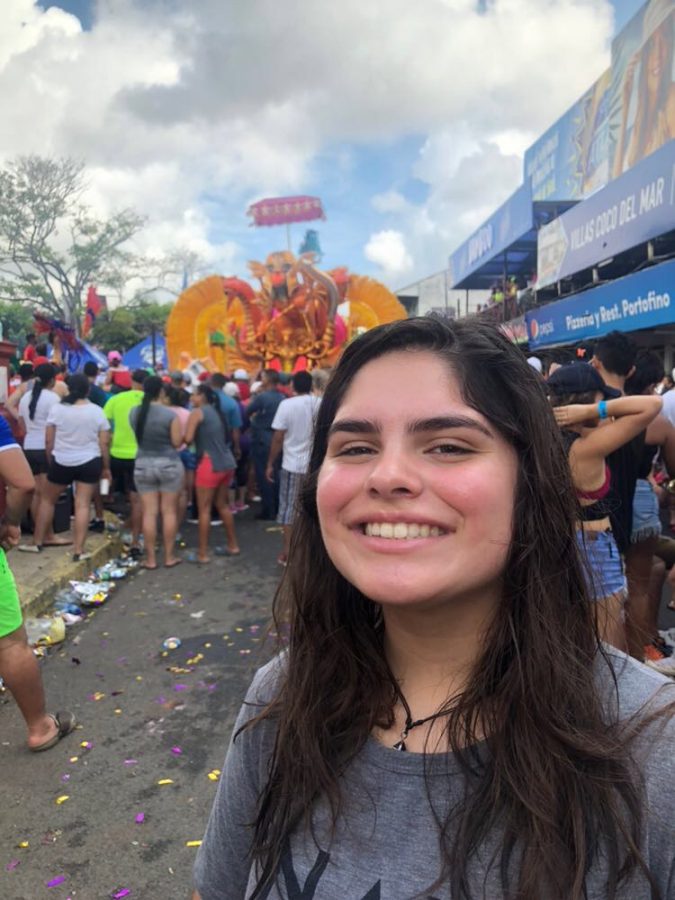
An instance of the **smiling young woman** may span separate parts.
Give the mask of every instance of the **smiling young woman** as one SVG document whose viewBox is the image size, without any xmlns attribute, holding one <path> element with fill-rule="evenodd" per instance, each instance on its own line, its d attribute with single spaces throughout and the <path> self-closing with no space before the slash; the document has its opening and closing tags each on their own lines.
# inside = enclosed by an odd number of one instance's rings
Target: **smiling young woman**
<svg viewBox="0 0 675 900">
<path fill-rule="evenodd" d="M 418 319 L 376 328 L 348 346 L 323 397 L 287 569 L 276 599 L 276 618 L 290 622 L 290 647 L 257 674 L 239 717 L 194 875 L 202 900 L 245 898 L 476 898 L 644 900 L 671 895 L 675 856 L 671 823 L 675 786 L 670 717 L 675 685 L 599 643 L 575 541 L 575 501 L 562 441 L 540 380 L 516 347 L 487 325 Z"/>
</svg>

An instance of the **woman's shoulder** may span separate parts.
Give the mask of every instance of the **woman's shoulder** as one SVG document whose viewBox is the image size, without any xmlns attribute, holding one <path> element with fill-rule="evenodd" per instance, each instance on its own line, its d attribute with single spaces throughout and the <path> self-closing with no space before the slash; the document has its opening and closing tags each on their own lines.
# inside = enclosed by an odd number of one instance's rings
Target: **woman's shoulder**
<svg viewBox="0 0 675 900">
<path fill-rule="evenodd" d="M 268 705 L 276 696 L 280 688 L 287 669 L 287 653 L 284 651 L 274 657 L 256 671 L 244 701 L 246 705 L 260 709 Z M 255 710 L 251 715 L 256 715 Z"/>
<path fill-rule="evenodd" d="M 675 703 L 675 682 L 609 645 L 605 645 L 603 654 L 599 654 L 596 664 L 596 683 L 607 710 L 621 721 L 625 721 L 635 718 L 637 722 L 644 720 L 661 711 L 667 711 L 669 707 Z"/>
</svg>

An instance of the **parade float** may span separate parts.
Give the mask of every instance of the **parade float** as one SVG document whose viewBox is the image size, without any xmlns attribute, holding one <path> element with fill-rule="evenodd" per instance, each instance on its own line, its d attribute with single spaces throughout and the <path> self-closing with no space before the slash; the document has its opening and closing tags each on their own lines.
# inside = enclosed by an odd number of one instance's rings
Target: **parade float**
<svg viewBox="0 0 675 900">
<path fill-rule="evenodd" d="M 214 275 L 189 286 L 179 297 L 169 317 L 166 330 L 167 355 L 170 368 L 181 369 L 196 363 L 208 370 L 230 372 L 238 368 L 246 369 L 253 377 L 262 367 L 273 367 L 287 373 L 302 369 L 333 366 L 347 342 L 357 335 L 377 325 L 406 318 L 406 310 L 391 291 L 376 280 L 350 273 L 345 267 L 326 271 L 318 267 L 319 253 L 315 247 L 296 257 L 290 250 L 272 252 L 264 262 L 252 261 L 248 265 L 252 280 Z M 278 225 L 324 217 L 318 198 L 295 197 L 261 201 L 248 209 L 256 225 Z M 316 232 L 307 232 L 306 239 Z"/>
</svg>

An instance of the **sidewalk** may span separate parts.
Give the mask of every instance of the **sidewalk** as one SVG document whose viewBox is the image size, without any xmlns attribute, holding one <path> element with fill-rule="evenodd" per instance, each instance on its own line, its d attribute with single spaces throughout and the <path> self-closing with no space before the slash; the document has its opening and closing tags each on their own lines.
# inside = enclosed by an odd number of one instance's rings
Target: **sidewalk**
<svg viewBox="0 0 675 900">
<path fill-rule="evenodd" d="M 72 547 L 58 547 L 46 548 L 40 553 L 24 553 L 14 550 L 8 553 L 8 561 L 16 581 L 24 616 L 39 616 L 48 610 L 56 593 L 71 580 L 85 580 L 99 566 L 120 554 L 122 550 L 121 532 L 93 533 L 89 532 L 86 543 L 86 550 L 93 555 L 87 561 L 73 562 L 71 558 Z M 70 535 L 66 531 L 63 536 Z"/>
</svg>

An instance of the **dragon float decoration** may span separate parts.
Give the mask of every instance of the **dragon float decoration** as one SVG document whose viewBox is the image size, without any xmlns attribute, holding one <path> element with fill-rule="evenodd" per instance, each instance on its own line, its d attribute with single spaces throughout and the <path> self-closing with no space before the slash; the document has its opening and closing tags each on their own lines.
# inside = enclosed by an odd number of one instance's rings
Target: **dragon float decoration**
<svg viewBox="0 0 675 900">
<path fill-rule="evenodd" d="M 229 372 L 243 367 L 253 376 L 263 367 L 273 367 L 285 372 L 333 366 L 345 343 L 358 334 L 379 324 L 406 318 L 406 310 L 391 291 L 374 279 L 351 274 L 344 268 L 323 272 L 316 267 L 311 255 L 296 257 L 289 251 L 272 252 L 265 262 L 249 262 L 249 270 L 260 285 L 255 290 L 248 281 L 234 277 L 210 276 L 188 287 L 180 296 L 169 317 L 166 334 L 168 359 L 171 368 L 184 368 L 186 363 L 196 360 L 208 370 Z"/>
</svg>

